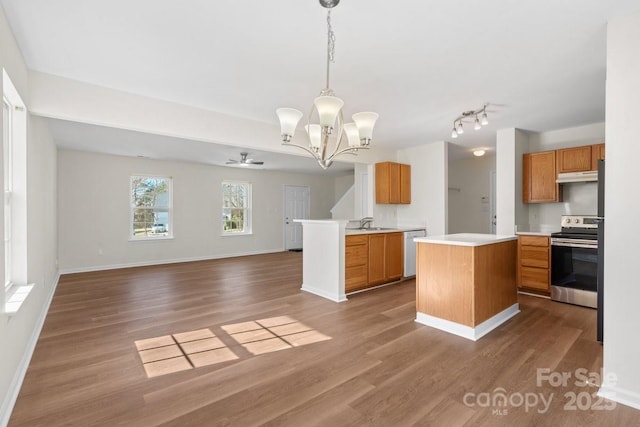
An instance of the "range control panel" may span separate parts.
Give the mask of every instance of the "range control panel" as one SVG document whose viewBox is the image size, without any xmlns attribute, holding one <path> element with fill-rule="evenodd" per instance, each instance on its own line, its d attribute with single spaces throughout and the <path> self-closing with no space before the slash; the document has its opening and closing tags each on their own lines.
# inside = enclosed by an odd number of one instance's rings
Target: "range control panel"
<svg viewBox="0 0 640 427">
<path fill-rule="evenodd" d="M 600 221 L 600 217 L 596 216 L 570 215 L 562 215 L 562 219 L 561 226 L 564 228 L 572 227 L 570 228 L 597 228 Z"/>
</svg>

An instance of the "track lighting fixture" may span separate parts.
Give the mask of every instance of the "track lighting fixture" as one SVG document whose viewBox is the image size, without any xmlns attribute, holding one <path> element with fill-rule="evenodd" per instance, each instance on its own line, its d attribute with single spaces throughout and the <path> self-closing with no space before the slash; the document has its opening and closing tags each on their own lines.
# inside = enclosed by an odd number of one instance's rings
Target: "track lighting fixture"
<svg viewBox="0 0 640 427">
<path fill-rule="evenodd" d="M 453 122 L 453 128 L 451 134 L 451 138 L 456 138 L 460 135 L 464 133 L 463 121 L 466 119 L 475 117 L 474 124 L 474 129 L 478 130 L 482 128 L 482 126 L 488 125 L 489 123 L 486 111 L 488 104 L 484 104 L 483 107 L 476 110 L 471 110 L 462 112 Z"/>
</svg>

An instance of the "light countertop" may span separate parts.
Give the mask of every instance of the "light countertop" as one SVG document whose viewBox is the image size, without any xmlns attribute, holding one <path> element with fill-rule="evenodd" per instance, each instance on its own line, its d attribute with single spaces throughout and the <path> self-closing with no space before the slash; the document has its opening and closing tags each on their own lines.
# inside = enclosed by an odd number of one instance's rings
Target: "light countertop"
<svg viewBox="0 0 640 427">
<path fill-rule="evenodd" d="M 548 237 L 553 233 L 550 231 L 520 231 L 516 232 L 516 235 L 522 235 L 541 236 Z"/>
<path fill-rule="evenodd" d="M 490 234 L 468 233 L 461 233 L 457 234 L 423 237 L 413 239 L 418 243 L 426 243 L 461 246 L 479 246 L 509 241 L 518 239 L 516 235 L 498 235 Z"/>
<path fill-rule="evenodd" d="M 425 230 L 425 227 L 391 227 L 387 228 L 383 227 L 382 228 L 378 227 L 373 227 L 370 229 L 348 229 L 350 228 L 345 229 L 345 235 L 364 234 L 388 233 L 399 232 L 407 232 L 412 231 Z"/>
</svg>

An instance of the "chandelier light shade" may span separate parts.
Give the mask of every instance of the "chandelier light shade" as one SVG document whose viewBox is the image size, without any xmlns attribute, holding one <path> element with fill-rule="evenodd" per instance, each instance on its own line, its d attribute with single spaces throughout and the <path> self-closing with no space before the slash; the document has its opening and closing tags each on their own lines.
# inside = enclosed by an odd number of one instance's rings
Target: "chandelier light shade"
<svg viewBox="0 0 640 427">
<path fill-rule="evenodd" d="M 361 112 L 353 115 L 353 123 L 344 123 L 342 108 L 344 104 L 343 100 L 335 96 L 334 92 L 330 87 L 330 63 L 334 61 L 335 36 L 331 24 L 331 9 L 339 4 L 340 0 L 319 0 L 321 6 L 327 9 L 327 47 L 326 86 L 314 100 L 305 128 L 309 146 L 300 145 L 292 142 L 295 131 L 303 113 L 295 109 L 289 108 L 280 108 L 276 110 L 281 126 L 281 136 L 283 144 L 300 148 L 310 153 L 318 162 L 323 169 L 327 169 L 332 163 L 335 157 L 344 154 L 353 154 L 362 149 L 368 149 L 372 139 L 375 123 L 378 118 L 378 114 L 373 112 Z M 347 146 L 343 148 L 342 143 L 345 138 Z"/>
<path fill-rule="evenodd" d="M 453 128 L 451 134 L 451 138 L 456 138 L 464 133 L 463 123 L 466 119 L 470 119 L 475 118 L 474 122 L 474 129 L 478 130 L 485 126 L 489 124 L 486 109 L 489 104 L 487 103 L 480 108 L 476 110 L 471 110 L 462 112 L 453 122 Z M 478 119 L 480 115 L 481 119 Z M 469 122 L 469 120 L 465 122 Z"/>
<path fill-rule="evenodd" d="M 290 108 L 280 108 L 276 110 L 276 112 L 279 118 L 281 126 L 281 133 L 284 139 L 286 137 L 288 138 L 287 142 L 291 140 L 295 133 L 295 130 L 299 121 L 304 114 L 298 110 Z"/>
</svg>

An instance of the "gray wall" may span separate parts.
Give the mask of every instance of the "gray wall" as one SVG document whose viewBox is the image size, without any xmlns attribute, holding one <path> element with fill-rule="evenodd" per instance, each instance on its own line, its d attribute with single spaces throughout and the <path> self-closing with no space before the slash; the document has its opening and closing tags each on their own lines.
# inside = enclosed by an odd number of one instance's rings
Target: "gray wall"
<svg viewBox="0 0 640 427">
<path fill-rule="evenodd" d="M 173 161 L 165 161 L 108 155 L 59 149 L 59 234 L 60 268 L 62 272 L 89 270 L 129 265 L 136 265 L 279 251 L 283 250 L 284 184 L 310 186 L 311 202 L 311 219 L 329 219 L 335 196 L 335 178 L 318 175 L 307 175 L 215 166 Z M 130 175 L 154 175 L 173 177 L 173 239 L 153 241 L 129 241 L 129 185 Z M 252 182 L 253 204 L 252 236 L 221 236 L 221 183 L 224 179 Z"/>
<path fill-rule="evenodd" d="M 45 120 L 29 116 L 27 122 L 27 218 L 26 222 L 27 234 L 27 281 L 35 286 L 18 312 L 12 318 L 0 312 L 0 425 L 6 423 L 11 408 L 17 395 L 18 388 L 26 371 L 31 353 L 37 339 L 52 293 L 57 282 L 57 251 L 56 214 L 57 210 L 56 149 Z M 29 98 L 28 71 L 0 7 L 0 67 L 5 69 L 23 100 L 29 109 Z M 0 262 L 0 277 L 4 277 L 4 262 Z M 0 259 L 4 259 L 4 245 L 0 245 Z M 0 223 L 3 223 L 3 210 L 0 208 Z M 4 291 L 2 291 L 2 305 L 4 309 Z M 4 233 L 4 229 L 0 226 L 0 234 Z M 0 133 L 2 125 L 0 121 Z"/>
</svg>

